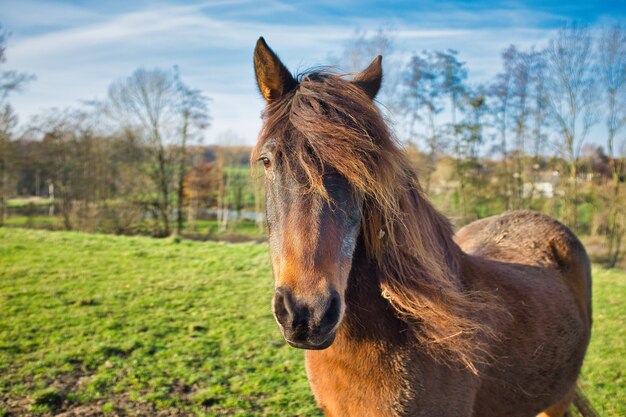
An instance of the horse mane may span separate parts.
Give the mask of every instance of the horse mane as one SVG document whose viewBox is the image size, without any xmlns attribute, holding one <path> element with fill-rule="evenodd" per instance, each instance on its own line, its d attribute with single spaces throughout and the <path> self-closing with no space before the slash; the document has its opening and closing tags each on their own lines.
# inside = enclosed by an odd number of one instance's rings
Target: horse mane
<svg viewBox="0 0 626 417">
<path fill-rule="evenodd" d="M 368 256 L 377 264 L 382 296 L 388 300 L 399 318 L 408 323 L 419 343 L 433 357 L 449 365 L 462 364 L 476 374 L 478 365 L 488 359 L 487 343 L 495 336 L 489 325 L 478 319 L 478 314 L 493 304 L 488 295 L 467 290 L 460 277 L 460 264 L 463 253 L 453 240 L 452 228 L 448 220 L 428 202 L 404 152 L 388 129 L 379 111 L 373 102 L 358 86 L 338 75 L 323 69 L 299 75 L 297 87 L 278 100 L 269 104 L 263 114 L 265 122 L 253 154 L 254 160 L 264 143 L 271 139 L 275 145 L 275 154 L 289 155 L 280 159 L 288 171 L 311 191 L 327 197 L 323 181 L 324 172 L 334 171 L 345 177 L 363 201 L 361 232 Z"/>
</svg>

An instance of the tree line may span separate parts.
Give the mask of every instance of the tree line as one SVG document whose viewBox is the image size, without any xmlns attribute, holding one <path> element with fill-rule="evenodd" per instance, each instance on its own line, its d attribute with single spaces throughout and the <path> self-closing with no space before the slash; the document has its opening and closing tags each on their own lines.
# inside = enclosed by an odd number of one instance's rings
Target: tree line
<svg viewBox="0 0 626 417">
<path fill-rule="evenodd" d="M 480 85 L 468 81 L 469 68 L 455 50 L 427 50 L 412 54 L 399 71 L 390 70 L 390 83 L 380 102 L 396 121 L 396 127 L 414 160 L 424 188 L 432 198 L 461 224 L 489 215 L 512 209 L 536 209 L 557 217 L 576 232 L 604 238 L 607 264 L 614 266 L 621 255 L 626 222 L 626 197 L 622 189 L 625 179 L 626 125 L 626 29 L 619 25 L 594 29 L 573 22 L 562 27 L 548 40 L 547 47 L 523 49 L 512 44 L 501 53 L 502 68 L 496 76 Z M 365 56 L 393 52 L 393 31 L 381 30 L 374 34 L 358 33 L 348 44 L 343 60 L 349 64 Z M 590 140 L 593 133 L 595 146 Z"/>
<path fill-rule="evenodd" d="M 248 157 L 251 149 L 240 146 L 201 146 L 203 131 L 210 126 L 209 98 L 183 81 L 178 68 L 139 68 L 127 77 L 110 83 L 105 101 L 87 102 L 81 108 L 47 110 L 35 116 L 19 130 L 15 112 L 8 99 L 35 77 L 13 71 L 0 71 L 0 225 L 4 224 L 10 211 L 27 215 L 27 222 L 40 213 L 58 217 L 61 228 L 129 234 L 141 233 L 156 236 L 167 236 L 193 230 L 195 222 L 208 208 L 217 208 L 218 229 L 225 230 L 233 212 L 238 213 L 245 208 L 258 209 L 260 198 L 249 180 Z M 4 64 L 7 33 L 3 31 L 0 40 L 0 62 Z M 19 196 L 45 197 L 20 204 Z M 236 142 L 231 133 L 223 134 L 225 142 Z"/>
<path fill-rule="evenodd" d="M 620 25 L 594 29 L 575 23 L 561 27 L 543 48 L 525 49 L 512 45 L 501 52 L 502 69 L 495 77 L 479 85 L 469 81 L 469 69 L 456 50 L 422 50 L 388 69 L 380 101 L 382 111 L 393 120 L 400 139 L 419 172 L 423 187 L 435 203 L 461 224 L 509 209 L 536 209 L 557 217 L 577 232 L 602 239 L 607 263 L 614 266 L 621 256 L 626 223 L 626 198 L 623 191 L 626 145 L 626 30 Z M 19 196 L 46 196 L 54 199 L 53 209 L 65 228 L 91 229 L 122 233 L 144 233 L 160 236 L 183 233 L 209 212 L 220 230 L 226 229 L 234 212 L 262 212 L 262 191 L 248 169 L 247 147 L 202 145 L 201 139 L 210 122 L 209 99 L 202 92 L 187 85 L 176 67 L 167 70 L 140 68 L 128 77 L 112 83 L 103 102 L 89 102 L 79 109 L 51 110 L 33 118 L 20 129 L 8 98 L 33 80 L 33 76 L 0 69 L 0 222 L 6 220 L 12 198 Z M 330 60 L 350 73 L 362 69 L 377 53 L 394 57 L 394 31 L 381 29 L 377 33 L 357 32 L 346 44 L 343 52 Z M 5 65 L 6 31 L 0 36 L 0 65 Z M 224 144 L 237 145 L 236 135 L 227 133 L 223 137 Z M 597 135 L 602 132 L 602 146 L 597 146 Z"/>
</svg>

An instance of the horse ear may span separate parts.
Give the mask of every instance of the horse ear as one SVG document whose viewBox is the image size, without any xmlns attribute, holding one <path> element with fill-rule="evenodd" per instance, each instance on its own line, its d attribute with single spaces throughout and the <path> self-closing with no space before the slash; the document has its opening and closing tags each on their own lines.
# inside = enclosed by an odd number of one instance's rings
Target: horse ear
<svg viewBox="0 0 626 417">
<path fill-rule="evenodd" d="M 268 46 L 263 37 L 260 37 L 257 42 L 254 53 L 254 64 L 255 74 L 259 90 L 268 103 L 275 101 L 291 90 L 297 85 L 296 81 L 275 53 Z"/>
<path fill-rule="evenodd" d="M 381 87 L 382 79 L 382 56 L 378 55 L 366 69 L 356 75 L 353 82 L 366 92 L 367 95 L 373 100 Z"/>
</svg>

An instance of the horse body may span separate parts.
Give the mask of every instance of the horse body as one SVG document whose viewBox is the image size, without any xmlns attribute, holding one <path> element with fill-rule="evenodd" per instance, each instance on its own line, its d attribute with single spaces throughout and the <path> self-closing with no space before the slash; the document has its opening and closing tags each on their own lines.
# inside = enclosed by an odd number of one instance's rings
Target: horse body
<svg viewBox="0 0 626 417">
<path fill-rule="evenodd" d="M 511 212 L 504 215 L 481 220 L 460 230 L 455 239 L 465 251 L 461 265 L 461 274 L 468 289 L 479 291 L 496 289 L 508 308 L 494 325 L 501 338 L 491 353 L 492 363 L 482 364 L 477 375 L 462 367 L 452 368 L 435 360 L 423 351 L 408 334 L 407 324 L 397 318 L 370 278 L 373 265 L 358 245 L 346 297 L 347 307 L 346 316 L 333 345 L 327 350 L 306 352 L 307 371 L 314 394 L 327 416 L 534 416 L 563 401 L 570 402 L 590 334 L 590 279 L 589 262 L 581 244 L 564 226 L 538 213 L 526 212 Z"/>
<path fill-rule="evenodd" d="M 263 129 L 251 159 L 263 162 L 269 243 L 276 288 L 273 301 L 274 315 L 286 341 L 292 346 L 306 350 L 306 369 L 315 398 L 328 417 L 406 417 L 410 416 L 455 417 L 533 417 L 564 417 L 574 397 L 576 382 L 591 332 L 591 277 L 588 257 L 581 243 L 566 227 L 542 214 L 524 211 L 512 212 L 471 223 L 453 236 L 451 225 L 426 199 L 406 155 L 394 140 L 373 101 L 382 81 L 381 56 L 351 81 L 327 72 L 311 72 L 296 80 L 261 37 L 254 52 L 255 72 L 260 92 L 267 101 Z"/>
</svg>

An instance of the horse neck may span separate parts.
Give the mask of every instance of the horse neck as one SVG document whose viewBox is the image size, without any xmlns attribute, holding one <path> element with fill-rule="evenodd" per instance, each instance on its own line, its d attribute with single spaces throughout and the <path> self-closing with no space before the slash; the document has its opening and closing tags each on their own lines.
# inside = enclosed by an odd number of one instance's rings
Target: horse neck
<svg viewBox="0 0 626 417">
<path fill-rule="evenodd" d="M 375 261 L 369 258 L 366 252 L 363 239 L 359 238 L 356 247 L 345 296 L 346 308 L 346 314 L 341 326 L 340 332 L 344 341 L 355 343 L 367 340 L 382 340 L 387 342 L 405 333 L 406 324 L 397 318 L 388 301 L 382 296 L 380 284 L 377 276 L 378 268 Z"/>
<path fill-rule="evenodd" d="M 345 322 L 350 335 L 357 337 L 382 337 L 388 340 L 401 333 L 406 335 L 407 324 L 398 318 L 396 313 L 382 293 L 380 278 L 383 274 L 381 260 L 392 259 L 392 264 L 404 266 L 411 264 L 413 268 L 407 268 L 403 271 L 398 270 L 397 274 L 405 273 L 414 275 L 414 284 L 418 289 L 422 287 L 424 291 L 431 291 L 436 285 L 430 279 L 419 258 L 404 251 L 393 250 L 384 244 L 381 252 L 375 260 L 366 248 L 365 240 L 362 235 L 358 241 L 353 260 L 346 296 L 347 309 Z M 407 190 L 411 206 L 403 208 L 419 213 L 421 219 L 429 219 L 426 223 L 430 226 L 428 244 L 422 244 L 423 250 L 430 248 L 440 254 L 450 272 L 448 277 L 452 285 L 462 291 L 467 287 L 463 279 L 464 256 L 462 251 L 453 239 L 450 226 L 446 218 L 434 208 L 418 189 Z M 401 337 L 398 341 L 406 339 Z"/>
</svg>

